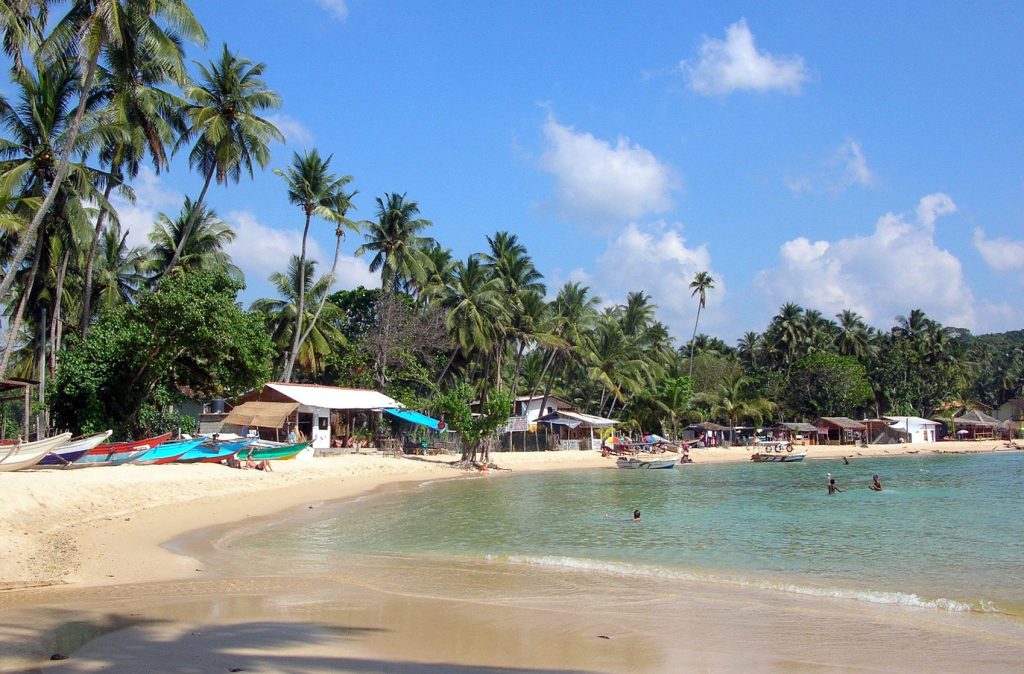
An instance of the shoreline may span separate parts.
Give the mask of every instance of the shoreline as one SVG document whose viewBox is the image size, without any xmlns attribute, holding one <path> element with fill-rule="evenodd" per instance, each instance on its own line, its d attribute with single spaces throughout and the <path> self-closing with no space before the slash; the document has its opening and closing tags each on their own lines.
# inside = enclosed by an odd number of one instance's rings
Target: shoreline
<svg viewBox="0 0 1024 674">
<path fill-rule="evenodd" d="M 200 560 L 174 553 L 164 544 L 202 529 L 216 528 L 227 530 L 272 517 L 287 517 L 290 511 L 353 499 L 390 485 L 479 475 L 448 466 L 455 456 L 388 458 L 360 454 L 276 463 L 274 473 L 232 470 L 221 465 L 125 467 L 88 471 L 46 471 L 0 474 L 0 488 L 13 497 L 0 504 L 0 552 L 0 610 L 35 610 L 55 601 L 66 602 L 81 596 L 119 597 L 124 585 L 146 585 L 130 595 L 137 602 L 138 592 L 162 595 L 159 584 L 200 586 L 207 581 Z M 961 442 L 919 445 L 808 447 L 808 460 L 916 455 L 986 453 L 1003 450 L 1003 442 Z M 516 471 L 598 468 L 614 468 L 614 458 L 604 458 L 596 451 L 494 453 L 491 460 L 498 466 Z M 440 599 L 398 602 L 385 588 L 360 588 L 348 577 L 348 589 L 369 603 L 436 617 Z M 752 447 L 691 449 L 695 464 L 749 461 Z M 538 614 L 557 608 L 541 604 L 516 620 L 535 621 Z M 368 638 L 366 657 L 389 647 L 387 643 Z M 878 608 L 858 608 L 863 620 L 876 621 Z M 453 664 L 474 664 L 482 654 L 475 651 Z M 441 658 L 445 647 L 436 645 L 434 655 Z M 430 648 L 422 644 L 424 658 L 430 659 Z M 227 601 L 232 594 L 224 590 L 221 599 Z M 5 649 L 0 645 L 0 670 Z M 415 611 L 401 605 L 416 603 Z M 218 597 L 216 586 L 207 591 Z M 492 477 L 505 473 L 491 470 Z"/>
</svg>

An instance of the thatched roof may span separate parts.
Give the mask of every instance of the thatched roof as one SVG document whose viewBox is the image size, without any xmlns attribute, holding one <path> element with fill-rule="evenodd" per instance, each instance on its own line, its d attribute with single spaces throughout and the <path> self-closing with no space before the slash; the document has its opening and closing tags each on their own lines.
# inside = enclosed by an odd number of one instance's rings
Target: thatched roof
<svg viewBox="0 0 1024 674">
<path fill-rule="evenodd" d="M 774 430 L 787 430 L 802 433 L 818 433 L 818 428 L 811 424 L 800 422 L 783 422 L 778 424 L 774 428 Z"/>
<path fill-rule="evenodd" d="M 702 423 L 692 424 L 686 427 L 689 430 L 718 431 L 730 430 L 728 427 L 719 425 L 713 422 L 700 422 Z"/>
<path fill-rule="evenodd" d="M 866 430 L 866 426 L 862 423 L 847 417 L 821 417 L 816 420 L 814 425 L 820 428 L 821 426 L 838 428 L 842 430 L 851 430 L 862 431 Z"/>
<path fill-rule="evenodd" d="M 957 425 L 964 426 L 995 427 L 1000 426 L 1001 422 L 993 417 L 978 410 L 971 410 L 958 417 L 952 419 L 953 423 Z"/>
</svg>

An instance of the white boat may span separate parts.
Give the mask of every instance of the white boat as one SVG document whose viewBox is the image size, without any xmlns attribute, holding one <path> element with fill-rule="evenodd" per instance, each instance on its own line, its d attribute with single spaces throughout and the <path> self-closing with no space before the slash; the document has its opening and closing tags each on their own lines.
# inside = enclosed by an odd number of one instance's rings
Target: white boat
<svg viewBox="0 0 1024 674">
<path fill-rule="evenodd" d="M 642 459 L 634 457 L 619 457 L 616 462 L 617 468 L 636 469 L 672 469 L 679 460 L 675 457 L 663 458 Z"/>
<path fill-rule="evenodd" d="M 750 460 L 754 462 L 798 462 L 803 460 L 806 456 L 806 452 L 796 453 L 766 453 L 755 453 L 751 455 Z"/>
<path fill-rule="evenodd" d="M 39 462 L 53 450 L 67 442 L 72 437 L 72 433 L 64 433 L 53 437 L 26 443 L 18 441 L 9 445 L 0 445 L 0 472 L 9 472 L 32 466 Z"/>
<path fill-rule="evenodd" d="M 108 430 L 76 440 L 72 440 L 58 447 L 36 464 L 37 467 L 49 466 L 54 467 L 66 467 L 89 451 L 108 439 L 113 430 Z"/>
</svg>

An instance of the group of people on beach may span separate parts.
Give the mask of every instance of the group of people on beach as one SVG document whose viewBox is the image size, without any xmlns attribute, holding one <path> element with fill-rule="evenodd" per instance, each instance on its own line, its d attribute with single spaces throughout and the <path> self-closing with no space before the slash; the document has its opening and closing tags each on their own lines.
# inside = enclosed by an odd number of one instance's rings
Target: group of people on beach
<svg viewBox="0 0 1024 674">
<path fill-rule="evenodd" d="M 828 495 L 834 495 L 838 492 L 844 491 L 838 487 L 834 478 L 831 473 L 828 473 Z M 878 492 L 883 490 L 883 486 L 878 475 L 874 474 L 872 477 L 872 482 L 869 486 L 870 490 Z M 848 463 L 845 459 L 844 457 L 844 463 Z"/>
</svg>

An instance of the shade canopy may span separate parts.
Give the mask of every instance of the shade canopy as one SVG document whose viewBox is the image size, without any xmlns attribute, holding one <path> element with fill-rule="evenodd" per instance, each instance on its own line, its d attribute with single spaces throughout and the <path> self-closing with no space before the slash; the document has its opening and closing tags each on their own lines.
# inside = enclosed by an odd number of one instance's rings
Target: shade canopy
<svg viewBox="0 0 1024 674">
<path fill-rule="evenodd" d="M 373 410 L 387 408 L 399 408 L 403 405 L 386 395 L 373 390 L 299 384 L 290 384 L 274 382 L 266 384 L 265 388 L 276 392 L 302 405 L 313 407 L 342 410 Z"/>
<path fill-rule="evenodd" d="M 445 423 L 418 412 L 407 410 L 402 410 L 391 408 L 384 408 L 383 411 L 395 417 L 411 423 L 423 426 L 435 431 L 443 431 L 446 427 Z"/>
<path fill-rule="evenodd" d="M 618 420 L 605 418 L 598 416 L 564 410 L 560 410 L 539 418 L 537 423 L 541 423 L 566 426 L 570 428 L 582 427 L 599 428 L 612 427 L 619 423 Z"/>
<path fill-rule="evenodd" d="M 291 414 L 298 407 L 298 403 L 286 402 L 272 402 L 250 401 L 237 406 L 224 418 L 223 423 L 241 426 L 249 426 L 271 428 L 280 428 Z"/>
</svg>

